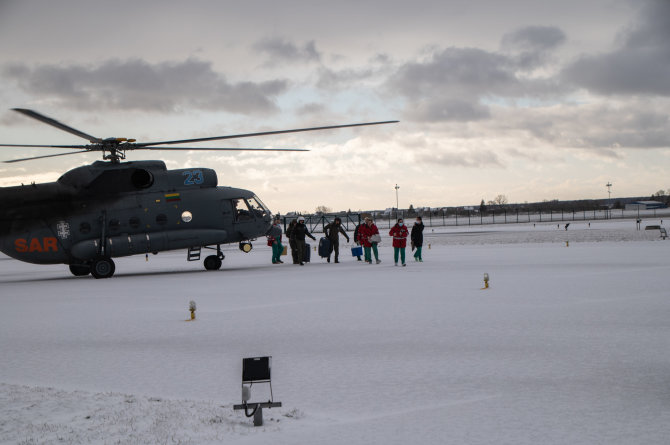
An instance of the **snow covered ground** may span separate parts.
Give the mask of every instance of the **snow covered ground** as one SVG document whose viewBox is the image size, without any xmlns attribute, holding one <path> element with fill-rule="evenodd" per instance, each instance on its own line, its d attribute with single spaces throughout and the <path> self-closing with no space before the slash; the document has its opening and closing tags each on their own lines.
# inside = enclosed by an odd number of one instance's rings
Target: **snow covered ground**
<svg viewBox="0 0 670 445">
<path fill-rule="evenodd" d="M 634 221 L 571 223 L 568 232 L 554 224 L 487 226 L 426 229 L 425 263 L 408 262 L 407 268 L 393 266 L 390 244 L 386 238 L 380 250 L 383 264 L 370 266 L 352 259 L 344 242 L 341 264 L 328 264 L 313 253 L 311 265 L 271 265 L 269 248 L 258 243 L 250 255 L 231 248 L 220 272 L 205 272 L 200 263 L 187 263 L 183 252 L 118 259 L 116 276 L 108 280 L 71 277 L 65 266 L 35 266 L 0 257 L 0 303 L 4 309 L 0 326 L 0 443 L 180 443 L 367 444 L 371 443 L 536 444 L 667 444 L 670 433 L 670 300 L 667 281 L 670 270 L 670 241 L 660 241 L 658 231 L 636 231 Z M 258 428 L 232 405 L 240 402 L 241 360 L 257 355 L 273 355 L 273 396 L 284 407 L 264 411 L 265 425 Z M 268 400 L 267 384 L 252 387 L 252 400 Z M 189 300 L 197 301 L 197 321 L 187 322 Z M 489 290 L 481 290 L 484 272 L 492 276 Z"/>
</svg>

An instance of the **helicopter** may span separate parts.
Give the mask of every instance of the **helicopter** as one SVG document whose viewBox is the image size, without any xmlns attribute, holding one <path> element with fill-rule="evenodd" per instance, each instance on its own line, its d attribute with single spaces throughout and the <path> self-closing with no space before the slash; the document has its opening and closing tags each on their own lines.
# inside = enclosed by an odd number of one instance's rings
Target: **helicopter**
<svg viewBox="0 0 670 445">
<path fill-rule="evenodd" d="M 103 160 L 69 170 L 55 182 L 7 187 L 0 187 L 0 251 L 20 261 L 36 264 L 66 264 L 74 276 L 92 276 L 98 279 L 113 277 L 116 268 L 113 258 L 181 249 L 187 249 L 187 261 L 200 261 L 203 248 L 214 252 L 203 259 L 204 268 L 209 271 L 221 269 L 224 256 L 221 245 L 239 242 L 239 249 L 248 254 L 253 249 L 252 241 L 266 234 L 271 224 L 272 213 L 253 191 L 219 185 L 216 171 L 209 168 L 185 168 L 168 170 L 164 161 L 125 161 L 127 151 L 142 150 L 309 151 L 304 149 L 176 147 L 168 145 L 374 125 L 394 123 L 399 121 L 373 122 L 271 131 L 189 139 L 139 143 L 134 139 L 112 137 L 103 139 L 90 135 L 30 109 L 14 108 L 14 111 L 87 140 L 86 145 L 46 145 L 0 144 L 5 147 L 42 147 L 68 149 L 72 151 L 3 161 L 9 163 L 89 152 L 101 152 Z"/>
</svg>

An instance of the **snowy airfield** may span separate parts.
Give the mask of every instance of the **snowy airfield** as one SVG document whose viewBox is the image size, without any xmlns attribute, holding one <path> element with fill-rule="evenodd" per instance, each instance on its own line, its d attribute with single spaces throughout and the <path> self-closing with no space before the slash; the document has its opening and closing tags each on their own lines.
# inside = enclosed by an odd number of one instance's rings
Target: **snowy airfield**
<svg viewBox="0 0 670 445">
<path fill-rule="evenodd" d="M 115 277 L 105 280 L 72 277 L 65 266 L 35 266 L 0 257 L 0 358 L 0 443 L 43 443 L 410 444 L 667 444 L 670 436 L 670 240 L 661 241 L 658 231 L 636 231 L 634 220 L 572 223 L 566 232 L 560 223 L 425 229 L 424 263 L 415 263 L 408 248 L 408 267 L 394 267 L 388 237 L 380 247 L 382 265 L 358 263 L 342 238 L 341 264 L 328 264 L 313 252 L 311 265 L 270 265 L 270 250 L 259 241 L 250 255 L 231 247 L 220 272 L 205 272 L 200 262 L 186 263 L 186 251 L 118 259 Z M 274 399 L 284 407 L 264 411 L 265 425 L 257 428 L 231 405 L 240 403 L 241 358 L 272 354 Z M 267 384 L 252 387 L 253 401 L 268 400 Z M 197 301 L 197 321 L 187 322 L 189 300 Z M 484 272 L 491 276 L 490 289 L 482 290 Z"/>
</svg>

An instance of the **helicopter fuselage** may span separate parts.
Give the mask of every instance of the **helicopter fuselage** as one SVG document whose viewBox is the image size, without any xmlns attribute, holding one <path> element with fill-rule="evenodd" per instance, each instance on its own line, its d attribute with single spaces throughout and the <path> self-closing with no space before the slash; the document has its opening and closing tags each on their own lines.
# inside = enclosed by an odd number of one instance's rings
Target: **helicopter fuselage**
<svg viewBox="0 0 670 445">
<path fill-rule="evenodd" d="M 76 168 L 66 173 L 56 182 L 0 188 L 0 250 L 7 255 L 22 261 L 38 264 L 66 264 L 85 267 L 101 257 L 111 258 L 185 248 L 197 248 L 216 245 L 218 252 L 221 244 L 252 240 L 265 234 L 271 223 L 271 211 L 249 190 L 218 186 L 216 172 L 207 168 L 192 168 L 168 170 L 162 161 L 145 161 L 113 163 L 99 161 L 89 165 Z"/>
</svg>

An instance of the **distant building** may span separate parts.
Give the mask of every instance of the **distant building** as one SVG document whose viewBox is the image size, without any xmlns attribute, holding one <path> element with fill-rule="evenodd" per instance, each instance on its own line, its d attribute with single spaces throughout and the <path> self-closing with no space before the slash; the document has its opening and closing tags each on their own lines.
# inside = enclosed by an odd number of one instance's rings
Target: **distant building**
<svg viewBox="0 0 670 445">
<path fill-rule="evenodd" d="M 667 205 L 661 202 L 655 201 L 635 201 L 625 205 L 625 210 L 645 210 L 660 209 L 667 208 Z"/>
</svg>

